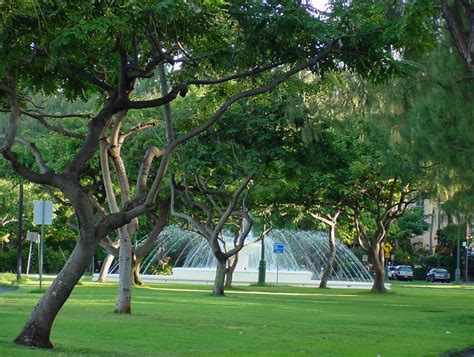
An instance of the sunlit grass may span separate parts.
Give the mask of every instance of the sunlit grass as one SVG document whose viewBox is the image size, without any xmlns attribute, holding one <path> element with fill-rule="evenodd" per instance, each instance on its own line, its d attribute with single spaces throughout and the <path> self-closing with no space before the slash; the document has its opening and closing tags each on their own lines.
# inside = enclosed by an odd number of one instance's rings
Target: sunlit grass
<svg viewBox="0 0 474 357">
<path fill-rule="evenodd" d="M 211 297 L 211 286 L 151 284 L 133 290 L 133 315 L 118 315 L 113 313 L 117 289 L 117 284 L 97 284 L 85 279 L 82 285 L 77 287 L 59 315 L 53 327 L 52 340 L 59 355 L 156 356 L 211 355 L 216 356 L 281 355 L 285 356 L 301 354 L 325 356 L 437 356 L 440 352 L 460 349 L 474 344 L 474 314 L 472 289 L 444 285 L 444 290 L 432 285 L 425 287 L 395 284 L 389 294 L 372 294 L 364 290 L 299 288 L 284 286 L 259 287 L 253 286 L 230 289 L 223 298 Z M 33 281 L 21 286 L 20 290 L 0 294 L 0 356 L 48 355 L 54 353 L 16 346 L 11 342 L 22 327 L 39 296 L 29 292 L 37 287 L 37 282 Z"/>
</svg>

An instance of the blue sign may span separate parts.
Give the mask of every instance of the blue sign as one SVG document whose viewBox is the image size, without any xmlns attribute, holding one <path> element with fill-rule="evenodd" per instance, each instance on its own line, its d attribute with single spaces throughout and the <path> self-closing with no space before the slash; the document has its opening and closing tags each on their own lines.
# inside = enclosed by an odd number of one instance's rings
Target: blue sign
<svg viewBox="0 0 474 357">
<path fill-rule="evenodd" d="M 282 243 L 274 243 L 274 247 L 273 252 L 276 253 L 284 253 L 284 244 Z"/>
</svg>

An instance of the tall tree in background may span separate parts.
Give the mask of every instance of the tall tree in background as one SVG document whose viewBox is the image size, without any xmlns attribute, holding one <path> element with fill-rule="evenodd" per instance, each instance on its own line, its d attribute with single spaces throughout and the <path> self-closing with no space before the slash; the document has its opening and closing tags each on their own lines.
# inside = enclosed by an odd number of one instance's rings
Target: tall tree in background
<svg viewBox="0 0 474 357">
<path fill-rule="evenodd" d="M 458 53 L 464 62 L 465 65 L 470 73 L 474 72 L 474 4 L 468 0 L 440 0 L 442 15 L 451 35 Z"/>
</svg>

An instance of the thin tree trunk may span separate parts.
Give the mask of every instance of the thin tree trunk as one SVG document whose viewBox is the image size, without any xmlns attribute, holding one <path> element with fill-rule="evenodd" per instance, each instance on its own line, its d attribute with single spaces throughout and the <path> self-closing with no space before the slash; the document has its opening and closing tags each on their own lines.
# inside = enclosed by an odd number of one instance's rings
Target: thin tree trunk
<svg viewBox="0 0 474 357">
<path fill-rule="evenodd" d="M 107 255 L 101 267 L 101 269 L 99 275 L 98 282 L 101 283 L 105 282 L 107 278 L 110 267 L 114 259 L 114 256 L 111 254 L 107 254 Z"/>
<path fill-rule="evenodd" d="M 86 243 L 88 239 L 80 239 L 76 244 L 68 260 L 49 288 L 35 307 L 24 327 L 14 342 L 18 344 L 43 348 L 53 348 L 50 338 L 51 328 L 56 316 L 89 265 L 91 258 L 95 252 L 98 243 Z"/>
<path fill-rule="evenodd" d="M 216 274 L 213 289 L 213 295 L 216 296 L 224 296 L 224 282 L 226 273 L 227 259 L 217 259 L 217 263 Z"/>
<path fill-rule="evenodd" d="M 140 270 L 142 260 L 141 259 L 139 260 L 135 258 L 133 261 L 132 266 L 133 281 L 135 285 L 139 285 L 139 286 L 143 285 L 143 280 L 141 279 Z"/>
<path fill-rule="evenodd" d="M 375 274 L 374 278 L 374 282 L 371 291 L 376 292 L 384 293 L 387 291 L 385 287 L 384 280 L 385 276 L 384 265 L 384 256 L 383 243 L 377 243 L 372 249 L 371 253 Z"/>
<path fill-rule="evenodd" d="M 329 237 L 328 236 L 329 246 L 330 250 L 327 259 L 327 264 L 323 273 L 320 283 L 319 288 L 325 288 L 327 287 L 327 283 L 332 272 L 335 258 L 336 257 L 335 224 L 330 226 Z"/>
<path fill-rule="evenodd" d="M 233 273 L 234 273 L 238 262 L 239 254 L 240 253 L 238 253 L 234 255 L 232 260 L 227 260 L 230 261 L 231 261 L 226 271 L 225 287 L 229 289 L 232 285 L 233 277 Z"/>
<path fill-rule="evenodd" d="M 137 285 L 142 285 L 143 283 L 140 274 L 140 270 L 141 264 L 143 260 L 153 249 L 157 243 L 159 235 L 162 232 L 168 221 L 170 212 L 170 205 L 168 201 L 160 203 L 159 208 L 159 217 L 156 221 L 152 230 L 147 238 L 144 243 L 134 249 L 132 263 L 132 270 L 134 282 Z"/>
<path fill-rule="evenodd" d="M 119 272 L 120 278 L 119 291 L 116 304 L 115 312 L 120 313 L 131 314 L 132 285 L 133 280 L 132 277 L 132 248 L 131 237 L 128 232 L 127 226 L 119 228 L 120 251 L 119 256 Z"/>
</svg>

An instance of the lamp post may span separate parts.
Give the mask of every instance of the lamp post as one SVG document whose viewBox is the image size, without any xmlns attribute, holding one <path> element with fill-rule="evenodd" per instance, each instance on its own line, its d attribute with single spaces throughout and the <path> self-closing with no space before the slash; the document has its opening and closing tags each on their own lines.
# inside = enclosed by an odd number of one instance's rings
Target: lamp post
<svg viewBox="0 0 474 357">
<path fill-rule="evenodd" d="M 460 224 L 458 224 L 457 244 L 456 260 L 455 279 L 455 284 L 460 284 L 460 232 Z"/>
<path fill-rule="evenodd" d="M 266 266 L 265 258 L 264 239 L 264 235 L 262 235 L 261 244 L 261 259 L 259 263 L 258 281 L 257 285 L 261 286 L 265 286 Z"/>
</svg>

